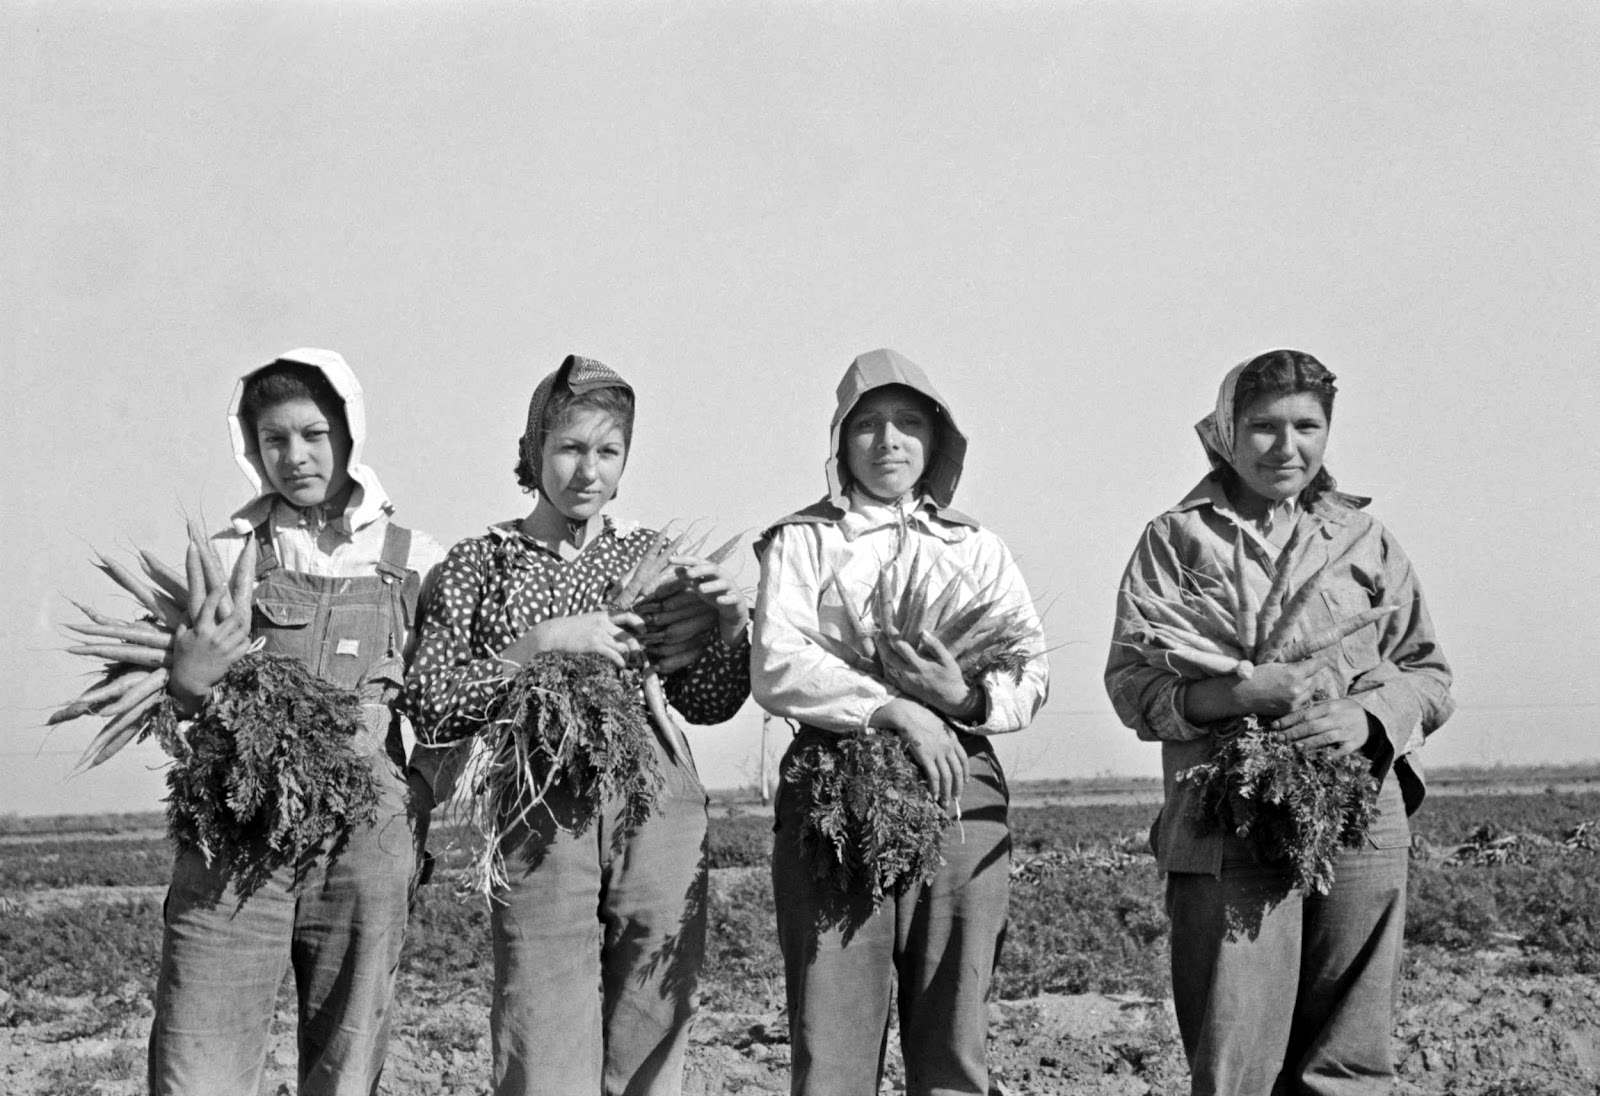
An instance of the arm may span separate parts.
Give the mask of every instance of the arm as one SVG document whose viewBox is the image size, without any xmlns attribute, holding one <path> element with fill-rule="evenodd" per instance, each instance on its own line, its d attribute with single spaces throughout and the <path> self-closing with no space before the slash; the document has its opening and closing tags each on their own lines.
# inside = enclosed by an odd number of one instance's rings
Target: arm
<svg viewBox="0 0 1600 1096">
<path fill-rule="evenodd" d="M 406 680 L 405 703 L 422 744 L 442 744 L 467 737 L 480 730 L 487 710 L 515 670 L 495 653 L 484 652 L 475 642 L 473 621 L 483 590 L 489 547 L 483 540 L 474 539 L 461 542 L 451 549 L 437 574 L 431 595 L 423 601 L 416 653 Z"/>
<path fill-rule="evenodd" d="M 796 524 L 778 528 L 762 556 L 753 630 L 751 666 L 751 690 L 758 703 L 772 714 L 826 730 L 850 732 L 867 729 L 874 713 L 897 694 L 876 677 L 855 669 L 805 636 L 801 628 L 834 635 L 824 623 L 820 528 Z"/>
</svg>

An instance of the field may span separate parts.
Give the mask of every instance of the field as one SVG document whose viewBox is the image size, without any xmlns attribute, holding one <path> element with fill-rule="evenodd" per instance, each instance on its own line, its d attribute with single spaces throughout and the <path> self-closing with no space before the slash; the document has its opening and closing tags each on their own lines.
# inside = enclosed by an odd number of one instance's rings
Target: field
<svg viewBox="0 0 1600 1096">
<path fill-rule="evenodd" d="M 1416 820 L 1406 966 L 1396 1030 L 1402 1094 L 1477 1096 L 1600 1094 L 1600 783 L 1590 778 L 1503 778 L 1446 780 Z M 991 1065 L 1008 1093 L 1182 1094 L 1188 1088 L 1168 1002 L 1161 883 L 1144 848 L 1149 787 L 1024 786 L 1013 812 L 1015 847 L 1011 921 L 992 1010 Z M 143 1091 L 143 1056 L 160 935 L 160 909 L 171 857 L 157 816 L 92 819 L 0 819 L 0 1091 L 17 1096 L 119 1096 Z M 715 813 L 709 850 L 713 870 L 712 939 L 688 1083 L 690 1093 L 786 1093 L 788 1050 L 766 862 L 770 825 L 757 804 L 727 802 Z M 384 1091 L 399 1096 L 484 1092 L 488 1073 L 486 916 L 483 907 L 436 885 L 422 889 L 411 928 Z M 294 1070 L 291 998 L 283 994 L 263 1094 L 292 1093 Z M 889 1091 L 901 1073 L 891 1060 Z"/>
</svg>

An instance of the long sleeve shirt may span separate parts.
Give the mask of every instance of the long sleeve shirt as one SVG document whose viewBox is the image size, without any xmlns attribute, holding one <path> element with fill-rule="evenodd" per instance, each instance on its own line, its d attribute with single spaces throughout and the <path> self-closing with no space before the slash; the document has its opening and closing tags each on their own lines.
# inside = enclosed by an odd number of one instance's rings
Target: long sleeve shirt
<svg viewBox="0 0 1600 1096">
<path fill-rule="evenodd" d="M 902 693 L 886 680 L 856 668 L 805 634 L 809 630 L 846 643 L 854 633 L 839 591 L 870 619 L 871 592 L 881 573 L 889 568 L 903 590 L 912 553 L 919 556 L 921 573 L 931 574 L 930 591 L 937 593 L 953 583 L 962 587 L 962 601 L 983 590 L 1002 612 L 1014 613 L 1038 638 L 1019 682 L 1004 671 L 988 671 L 981 681 L 988 709 L 982 722 L 962 728 L 985 736 L 1019 730 L 1029 723 L 1048 695 L 1048 670 L 1043 633 L 1024 580 L 1002 541 L 992 531 L 942 519 L 924 508 L 905 511 L 865 501 L 857 494 L 842 520 L 779 525 L 763 554 L 753 629 L 752 692 L 759 705 L 772 714 L 827 731 L 850 732 L 867 729 L 874 711 Z"/>
<path fill-rule="evenodd" d="M 607 518 L 578 554 L 566 559 L 523 532 L 517 520 L 492 525 L 484 535 L 465 539 L 450 550 L 423 613 L 420 647 L 407 680 L 406 705 L 423 744 L 443 745 L 468 738 L 483 728 L 488 713 L 517 670 L 498 654 L 542 620 L 604 609 L 609 584 L 630 571 L 648 548 L 655 534 L 638 526 L 620 527 Z M 706 724 L 730 720 L 749 694 L 748 653 L 744 642 L 730 648 L 718 636 L 694 663 L 661 679 L 666 700 L 691 723 Z"/>
<path fill-rule="evenodd" d="M 1309 636 L 1372 607 L 1393 606 L 1397 610 L 1313 655 L 1332 694 L 1354 698 L 1383 731 L 1377 774 L 1385 778 L 1391 764 L 1410 813 L 1424 798 L 1423 773 L 1414 750 L 1452 714 L 1451 673 L 1440 648 L 1413 568 L 1392 534 L 1357 507 L 1365 501 L 1330 493 L 1298 514 L 1299 535 L 1287 558 L 1257 535 L 1229 503 L 1219 483 L 1207 477 L 1183 501 L 1147 525 L 1119 586 L 1116 623 L 1105 675 L 1106 687 L 1119 718 L 1142 739 L 1162 742 L 1166 800 L 1155 836 L 1158 864 L 1167 871 L 1214 873 L 1220 869 L 1224 839 L 1221 835 L 1197 836 L 1193 829 L 1194 785 L 1175 782 L 1176 773 L 1210 759 L 1214 746 L 1209 726 L 1190 723 L 1184 709 L 1185 676 L 1146 664 L 1139 632 L 1146 622 L 1134 594 L 1179 601 L 1198 575 L 1233 582 L 1235 536 L 1244 536 L 1246 581 L 1260 604 L 1282 565 L 1288 568 L 1287 587 L 1290 594 L 1322 570 L 1321 588 L 1296 621 L 1292 638 Z"/>
</svg>

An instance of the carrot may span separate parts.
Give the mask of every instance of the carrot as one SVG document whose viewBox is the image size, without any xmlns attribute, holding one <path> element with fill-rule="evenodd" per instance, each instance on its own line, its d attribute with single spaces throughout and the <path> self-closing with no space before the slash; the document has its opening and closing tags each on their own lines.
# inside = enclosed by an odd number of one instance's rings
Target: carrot
<svg viewBox="0 0 1600 1096">
<path fill-rule="evenodd" d="M 112 639 L 147 647 L 166 649 L 170 648 L 172 641 L 171 633 L 148 625 L 132 624 L 123 625 L 69 624 L 64 626 L 84 636 Z"/>
<path fill-rule="evenodd" d="M 75 766 L 74 772 L 82 772 L 94 767 L 113 756 L 124 746 L 136 736 L 140 729 L 140 718 L 162 699 L 158 693 L 146 697 L 139 703 L 105 726 L 88 747 Z"/>
<path fill-rule="evenodd" d="M 1247 579 L 1244 538 L 1243 530 L 1235 530 L 1233 567 L 1235 576 L 1232 592 L 1236 602 L 1234 619 L 1238 645 L 1248 652 L 1253 651 L 1256 645 L 1257 624 L 1259 608 L 1254 599 L 1254 595 Z"/>
<path fill-rule="evenodd" d="M 1308 636 L 1287 644 L 1279 654 L 1278 661 L 1287 662 L 1301 661 L 1371 624 L 1399 610 L 1399 605 L 1371 608 Z"/>
<path fill-rule="evenodd" d="M 935 630 L 936 634 L 951 606 L 961 594 L 962 583 L 960 575 L 954 575 L 922 614 L 923 627 Z"/>
<path fill-rule="evenodd" d="M 829 654 L 850 666 L 853 669 L 863 673 L 874 673 L 876 668 L 872 660 L 864 657 L 852 646 L 819 630 L 802 625 L 796 629 L 806 638 Z"/>
<path fill-rule="evenodd" d="M 1254 650 L 1259 651 L 1265 644 L 1265 640 L 1283 609 L 1282 600 L 1288 583 L 1291 555 L 1298 543 L 1301 526 L 1297 524 L 1282 548 L 1275 562 L 1275 573 L 1267 595 L 1259 611 L 1253 645 Z"/>
<path fill-rule="evenodd" d="M 1259 653 L 1262 663 L 1277 661 L 1276 654 L 1288 642 L 1289 634 L 1317 591 L 1321 589 L 1327 569 L 1321 568 L 1303 584 L 1285 604 L 1284 609 Z"/>
<path fill-rule="evenodd" d="M 197 625 L 207 593 L 200 551 L 194 543 L 190 543 L 186 549 L 185 565 L 188 578 L 187 593 L 187 621 L 190 627 Z"/>
<path fill-rule="evenodd" d="M 98 612 L 75 600 L 68 597 L 68 601 L 94 623 L 103 625 L 112 626 L 127 623 Z"/>
<path fill-rule="evenodd" d="M 148 668 L 154 668 L 164 665 L 168 657 L 167 652 L 144 646 L 128 644 L 106 644 L 104 645 L 81 645 L 68 647 L 69 653 L 88 657 L 99 658 L 110 662 L 119 663 Z"/>
<path fill-rule="evenodd" d="M 111 671 L 97 684 L 51 715 L 46 722 L 47 727 L 78 718 L 83 715 L 92 713 L 112 703 L 136 687 L 148 674 L 143 670 L 120 669 Z"/>
<path fill-rule="evenodd" d="M 731 556 L 738 546 L 744 534 L 738 533 L 705 557 L 710 562 L 719 564 Z"/>
<path fill-rule="evenodd" d="M 246 540 L 233 572 L 230 591 L 235 611 L 249 615 L 252 609 L 258 554 L 257 540 L 253 535 Z"/>
<path fill-rule="evenodd" d="M 98 556 L 97 567 L 135 597 L 140 605 L 159 616 L 160 612 L 152 590 L 127 568 L 115 560 L 102 556 Z"/>
<path fill-rule="evenodd" d="M 157 694 L 164 689 L 168 679 L 168 674 L 165 668 L 159 668 L 143 676 L 144 680 L 115 702 L 107 706 L 99 713 L 102 718 L 114 721 L 141 703 L 147 698 Z"/>
<path fill-rule="evenodd" d="M 225 591 L 219 603 L 219 616 L 225 618 L 232 614 L 232 602 L 226 591 L 227 582 L 220 559 L 213 544 L 196 522 L 190 521 L 189 526 L 190 541 L 199 551 L 200 562 L 204 579 L 204 587 L 207 595 L 219 589 Z"/>
<path fill-rule="evenodd" d="M 175 600 L 181 604 L 187 601 L 188 593 L 188 585 L 182 575 L 148 551 L 140 550 L 139 555 L 146 573 L 162 589 Z"/>
</svg>

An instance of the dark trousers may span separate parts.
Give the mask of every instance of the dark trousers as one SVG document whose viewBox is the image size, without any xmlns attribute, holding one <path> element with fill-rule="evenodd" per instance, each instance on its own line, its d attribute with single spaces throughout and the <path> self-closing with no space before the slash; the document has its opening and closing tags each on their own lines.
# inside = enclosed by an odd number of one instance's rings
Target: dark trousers
<svg viewBox="0 0 1600 1096">
<path fill-rule="evenodd" d="M 1380 816 L 1362 847 L 1338 854 L 1332 891 L 1323 896 L 1290 888 L 1288 870 L 1257 864 L 1245 853 L 1225 857 L 1220 875 L 1173 873 L 1168 875 L 1167 906 L 1172 926 L 1172 976 L 1176 1010 L 1196 1096 L 1372 1096 L 1390 1091 L 1394 1072 L 1390 1042 L 1404 924 L 1409 830 L 1397 785 L 1390 778 L 1379 796 Z"/>
<path fill-rule="evenodd" d="M 779 786 L 773 872 L 780 946 L 784 956 L 792 1050 L 791 1092 L 797 1096 L 869 1096 L 879 1090 L 896 979 L 907 1096 L 945 1096 L 988 1093 L 986 1060 L 987 1000 L 1007 911 L 1010 859 L 1007 789 L 997 761 L 985 747 L 970 754 L 971 776 L 962 800 L 962 819 L 947 826 L 942 851 L 946 862 L 932 882 L 891 897 L 854 930 L 818 929 L 819 915 L 828 902 L 799 843 L 799 821 L 793 793 Z"/>
</svg>

